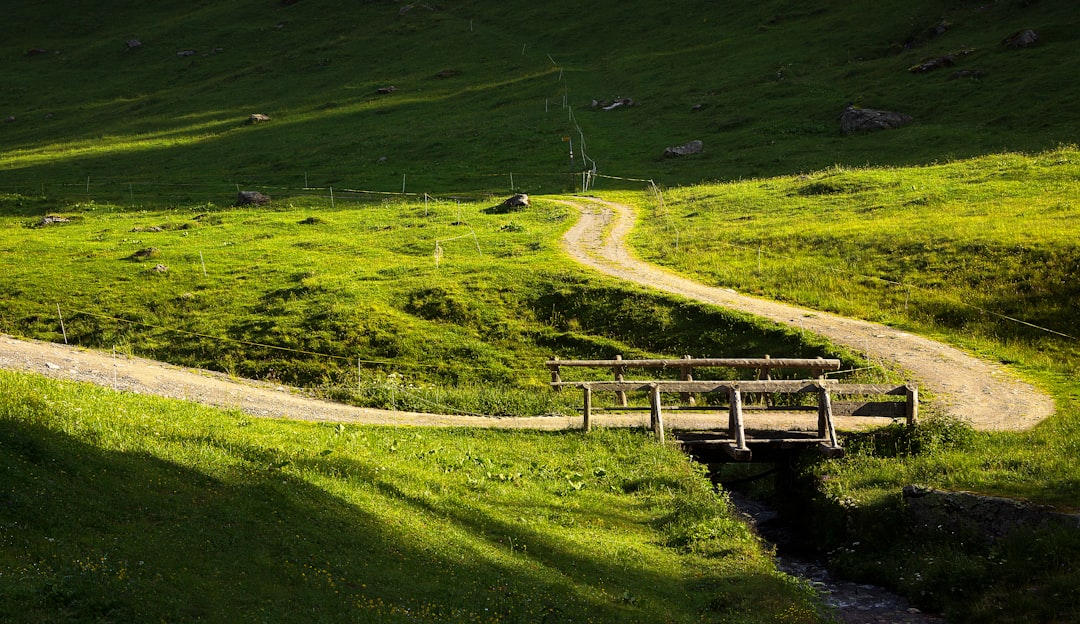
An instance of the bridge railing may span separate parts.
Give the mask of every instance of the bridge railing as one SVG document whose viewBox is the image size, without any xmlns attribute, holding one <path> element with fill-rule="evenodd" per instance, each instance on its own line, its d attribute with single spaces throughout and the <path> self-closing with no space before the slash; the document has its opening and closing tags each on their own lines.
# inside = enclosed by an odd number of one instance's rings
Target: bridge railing
<svg viewBox="0 0 1080 624">
<path fill-rule="evenodd" d="M 625 381 L 627 371 L 633 369 L 645 369 L 678 370 L 680 381 L 694 381 L 694 369 L 713 368 L 749 369 L 755 371 L 757 380 L 771 380 L 773 371 L 783 369 L 808 371 L 811 378 L 822 379 L 827 372 L 840 370 L 840 360 L 820 358 L 772 358 L 767 355 L 760 358 L 695 358 L 688 355 L 678 359 L 624 359 L 619 354 L 612 360 L 561 360 L 555 356 L 545 364 L 551 372 L 551 384 L 557 391 L 562 380 L 561 372 L 563 367 L 611 368 L 615 382 Z M 620 407 L 628 407 L 626 391 L 615 390 Z M 692 407 L 696 402 L 692 392 L 683 392 L 680 399 Z"/>
<path fill-rule="evenodd" d="M 727 402 L 729 440 L 725 449 L 734 459 L 749 460 L 750 452 L 746 439 L 744 420 L 745 400 L 746 396 L 810 395 L 816 398 L 816 406 L 773 407 L 771 401 L 765 409 L 781 409 L 785 411 L 817 410 L 817 437 L 781 441 L 815 442 L 836 453 L 842 453 L 836 437 L 834 416 L 869 416 L 887 418 L 904 418 L 911 425 L 918 420 L 918 388 L 912 385 L 866 384 L 845 383 L 824 378 L 824 371 L 839 370 L 840 360 L 752 358 L 688 358 L 669 360 L 616 360 L 550 360 L 547 364 L 552 373 L 551 387 L 559 392 L 562 388 L 577 388 L 583 390 L 583 429 L 591 430 L 594 392 L 615 392 L 621 404 L 613 409 L 628 409 L 626 395 L 632 392 L 648 393 L 651 426 L 658 440 L 664 441 L 664 428 L 661 395 L 677 393 L 684 404 L 696 394 L 720 394 Z M 756 369 L 758 380 L 694 381 L 691 370 L 710 366 L 721 366 Z M 562 381 L 560 371 L 562 366 L 584 366 L 613 369 L 616 379 L 612 381 Z M 679 368 L 679 380 L 625 380 L 626 368 Z M 780 380 L 767 379 L 771 370 L 779 368 L 807 369 L 814 375 L 814 379 Z M 865 397 L 869 396 L 904 397 L 904 400 L 834 402 L 833 397 Z M 697 409 L 723 409 L 725 407 L 711 406 Z M 673 409 L 687 409 L 677 405 Z"/>
</svg>

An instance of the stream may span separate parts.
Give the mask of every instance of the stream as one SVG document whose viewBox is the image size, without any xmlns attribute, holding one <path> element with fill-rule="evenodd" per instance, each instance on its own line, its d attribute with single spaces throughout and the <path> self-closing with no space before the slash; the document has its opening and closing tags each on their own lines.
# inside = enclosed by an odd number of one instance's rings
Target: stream
<svg viewBox="0 0 1080 624">
<path fill-rule="evenodd" d="M 776 546 L 777 567 L 784 572 L 806 580 L 818 593 L 836 621 L 846 624 L 939 624 L 946 622 L 943 618 L 925 613 L 913 607 L 902 597 L 882 587 L 857 583 L 834 578 L 820 559 L 796 551 L 794 535 L 777 511 L 735 490 L 726 489 L 734 506 L 738 509 L 761 537 Z"/>
</svg>

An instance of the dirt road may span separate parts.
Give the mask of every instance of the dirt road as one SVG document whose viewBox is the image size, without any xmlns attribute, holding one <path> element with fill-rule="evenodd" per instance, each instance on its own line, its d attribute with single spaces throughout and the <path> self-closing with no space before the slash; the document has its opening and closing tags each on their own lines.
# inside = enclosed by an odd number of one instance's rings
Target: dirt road
<svg viewBox="0 0 1080 624">
<path fill-rule="evenodd" d="M 594 200 L 566 202 L 582 210 L 582 217 L 564 237 L 565 250 L 579 262 L 609 275 L 693 299 L 748 313 L 818 334 L 865 355 L 873 361 L 893 363 L 909 374 L 912 380 L 935 395 L 938 409 L 963 419 L 982 430 L 1020 430 L 1029 428 L 1053 413 L 1054 405 L 1050 397 L 1029 384 L 1019 380 L 1000 365 L 973 357 L 956 348 L 878 324 L 846 318 L 739 294 L 729 289 L 707 286 L 638 260 L 627 247 L 626 240 L 636 218 L 629 206 Z"/>
<path fill-rule="evenodd" d="M 582 200 L 571 202 L 583 212 L 580 221 L 565 235 L 565 251 L 577 260 L 604 273 L 681 295 L 754 314 L 806 329 L 865 353 L 876 360 L 891 361 L 911 372 L 913 379 L 939 397 L 945 409 L 983 429 L 1019 429 L 1030 427 L 1053 412 L 1052 400 L 995 365 L 973 358 L 951 347 L 871 323 L 847 319 L 739 295 L 731 291 L 705 286 L 636 260 L 626 249 L 625 238 L 635 219 L 628 207 L 603 202 Z M 191 400 L 218 407 L 238 409 L 255 416 L 352 423 L 547 429 L 580 428 L 581 417 L 504 418 L 429 414 L 358 408 L 311 398 L 294 389 L 164 364 L 160 362 L 49 343 L 21 340 L 0 334 L 0 368 L 31 371 L 57 378 L 88 382 L 127 391 Z M 726 427 L 727 417 L 716 414 L 671 413 L 664 418 L 672 429 Z M 593 416 L 597 426 L 647 425 L 648 414 Z M 789 414 L 755 418 L 755 425 L 764 427 L 802 428 Z M 878 423 L 868 419 L 838 419 L 838 428 L 859 428 Z"/>
</svg>

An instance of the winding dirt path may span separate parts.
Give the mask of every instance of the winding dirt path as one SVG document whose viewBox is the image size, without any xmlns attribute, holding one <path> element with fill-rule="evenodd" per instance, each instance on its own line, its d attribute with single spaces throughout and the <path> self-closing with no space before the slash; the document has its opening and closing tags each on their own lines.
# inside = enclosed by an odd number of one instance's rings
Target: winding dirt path
<svg viewBox="0 0 1080 624">
<path fill-rule="evenodd" d="M 936 397 L 935 408 L 960 418 L 982 430 L 1020 430 L 1030 428 L 1054 412 L 1052 398 L 1027 383 L 1019 380 L 1000 365 L 979 359 L 951 346 L 875 323 L 851 319 L 739 294 L 732 290 L 707 286 L 638 260 L 627 247 L 626 239 L 634 224 L 635 214 L 628 206 L 592 199 L 563 202 L 579 209 L 583 216 L 564 237 L 564 249 L 577 261 L 609 275 L 693 299 L 762 317 L 820 335 L 863 354 L 873 361 L 888 362 L 902 369 L 917 383 Z"/>
<path fill-rule="evenodd" d="M 817 333 L 864 353 L 873 359 L 893 362 L 911 373 L 914 380 L 937 395 L 941 408 L 972 423 L 977 428 L 993 430 L 1029 428 L 1053 412 L 1051 399 L 1007 373 L 1002 367 L 973 358 L 952 347 L 875 324 L 830 315 L 740 295 L 729 290 L 705 286 L 635 259 L 624 243 L 635 219 L 629 207 L 595 200 L 565 201 L 581 211 L 580 221 L 563 237 L 567 253 L 583 264 L 610 275 L 680 295 L 757 315 Z M 554 429 L 580 428 L 582 417 L 505 418 L 433 414 L 359 408 L 311 398 L 296 389 L 241 379 L 206 371 L 188 369 L 145 359 L 94 351 L 52 343 L 17 339 L 0 334 L 0 368 L 31 371 L 55 378 L 92 383 L 120 390 L 189 400 L 228 409 L 237 409 L 254 416 L 332 422 L 428 426 Z M 672 412 L 665 416 L 666 425 L 673 429 L 726 428 L 727 415 Z M 795 429 L 807 426 L 799 415 L 758 416 L 748 426 Z M 648 414 L 593 415 L 597 426 L 647 426 Z M 837 427 L 851 429 L 880 424 L 872 419 L 838 419 Z"/>
</svg>

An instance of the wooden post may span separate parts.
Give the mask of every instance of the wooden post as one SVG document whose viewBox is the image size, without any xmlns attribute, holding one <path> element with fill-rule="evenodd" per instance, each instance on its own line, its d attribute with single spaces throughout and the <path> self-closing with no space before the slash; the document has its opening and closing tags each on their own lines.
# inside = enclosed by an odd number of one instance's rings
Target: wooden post
<svg viewBox="0 0 1080 624">
<path fill-rule="evenodd" d="M 661 398 L 659 386 L 656 384 L 651 384 L 650 398 L 651 416 L 651 424 L 657 440 L 662 444 L 664 443 L 664 427 L 661 408 Z"/>
<path fill-rule="evenodd" d="M 747 450 L 743 421 L 742 394 L 737 385 L 730 388 L 729 393 L 730 410 L 729 413 L 729 432 L 735 443 L 735 449 L 741 451 Z"/>
<path fill-rule="evenodd" d="M 818 428 L 819 437 L 827 442 L 830 447 L 838 447 L 837 440 L 833 419 L 831 399 L 829 391 L 824 385 L 819 385 L 818 410 L 819 417 Z"/>
<path fill-rule="evenodd" d="M 551 381 L 553 385 L 561 382 L 560 369 L 558 363 L 557 364 L 559 358 L 556 356 L 552 356 L 552 361 L 556 363 L 551 368 Z M 554 387 L 555 392 L 561 392 L 561 387 L 557 385 L 552 387 Z"/>
<path fill-rule="evenodd" d="M 620 406 L 623 407 L 628 407 L 628 402 L 626 392 L 621 390 L 616 392 L 616 396 Z M 614 367 L 615 380 L 618 382 L 624 382 L 624 375 L 625 367 L 618 365 Z M 614 356 L 616 360 L 620 361 L 623 359 L 621 355 Z"/>
<path fill-rule="evenodd" d="M 683 381 L 693 381 L 693 373 L 692 368 L 688 365 L 684 364 L 680 366 L 680 379 Z M 690 406 L 696 406 L 696 401 L 694 395 L 688 392 L 680 393 L 680 401 Z M 684 355 L 682 359 L 689 360 L 693 358 L 689 355 Z"/>
<path fill-rule="evenodd" d="M 760 368 L 758 370 L 757 380 L 771 380 L 771 367 L 766 364 Z M 761 396 L 764 404 L 769 407 L 773 407 L 773 398 L 771 394 L 767 393 L 762 393 Z M 771 359 L 767 353 L 763 358 L 767 361 Z"/>
<path fill-rule="evenodd" d="M 592 392 L 590 385 L 584 385 L 583 388 L 584 397 L 583 402 L 584 403 L 583 410 L 583 428 L 585 432 L 591 431 Z"/>
<path fill-rule="evenodd" d="M 811 369 L 815 379 L 821 380 L 825 378 L 824 374 L 825 368 L 822 367 L 818 368 Z M 815 359 L 820 360 L 824 360 L 820 355 Z"/>
<path fill-rule="evenodd" d="M 918 387 L 914 385 L 907 385 L 906 388 L 907 403 L 906 408 L 906 416 L 908 425 L 914 425 L 918 424 L 918 405 L 919 401 L 918 396 Z"/>
</svg>

